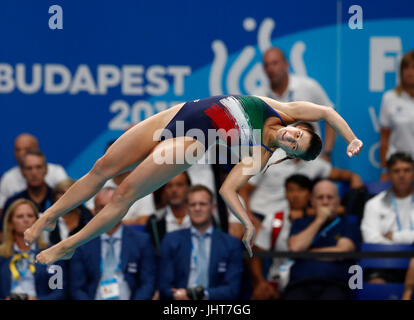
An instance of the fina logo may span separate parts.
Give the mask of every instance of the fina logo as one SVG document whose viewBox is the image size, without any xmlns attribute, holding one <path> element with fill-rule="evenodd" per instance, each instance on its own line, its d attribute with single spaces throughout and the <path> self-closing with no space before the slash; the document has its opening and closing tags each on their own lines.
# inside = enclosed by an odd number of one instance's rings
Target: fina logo
<svg viewBox="0 0 414 320">
<path fill-rule="evenodd" d="M 255 48 L 249 45 L 244 47 L 229 70 L 225 79 L 223 74 L 227 63 L 228 57 L 227 48 L 222 40 L 215 40 L 212 44 L 212 49 L 214 53 L 214 58 L 211 69 L 209 80 L 209 88 L 211 96 L 229 93 L 234 94 L 241 94 L 245 92 L 252 95 L 263 87 L 267 85 L 268 81 L 263 69 L 261 61 L 263 53 L 271 46 L 271 36 L 275 26 L 275 21 L 269 17 L 263 20 L 258 29 L 257 41 L 260 54 L 256 57 L 257 53 Z M 296 41 L 291 49 L 289 57 L 290 63 L 295 74 L 307 76 L 307 73 L 303 58 L 303 55 L 306 49 L 306 44 L 302 41 Z M 243 22 L 243 28 L 248 32 L 256 31 L 256 20 L 250 17 L 246 17 Z M 255 58 L 261 62 L 258 62 L 246 72 L 248 66 Z M 242 73 L 246 75 L 242 79 Z M 222 87 L 225 81 L 225 88 Z"/>
</svg>

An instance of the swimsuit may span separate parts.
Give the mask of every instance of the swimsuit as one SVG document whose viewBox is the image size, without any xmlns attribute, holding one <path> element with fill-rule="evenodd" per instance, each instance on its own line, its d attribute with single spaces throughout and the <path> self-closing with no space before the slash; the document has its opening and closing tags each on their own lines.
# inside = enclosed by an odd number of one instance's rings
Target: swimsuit
<svg viewBox="0 0 414 320">
<path fill-rule="evenodd" d="M 265 148 L 272 153 L 273 151 L 261 143 L 262 139 L 262 133 L 265 121 L 270 117 L 276 117 L 280 119 L 282 125 L 286 125 L 278 113 L 264 101 L 259 98 L 251 96 L 233 95 L 222 95 L 203 99 L 199 99 L 185 103 L 164 129 L 161 135 L 160 140 L 182 136 L 189 136 L 194 138 L 203 143 L 206 148 L 217 141 L 217 137 L 224 141 L 228 147 L 239 145 L 249 146 L 261 144 Z"/>
</svg>

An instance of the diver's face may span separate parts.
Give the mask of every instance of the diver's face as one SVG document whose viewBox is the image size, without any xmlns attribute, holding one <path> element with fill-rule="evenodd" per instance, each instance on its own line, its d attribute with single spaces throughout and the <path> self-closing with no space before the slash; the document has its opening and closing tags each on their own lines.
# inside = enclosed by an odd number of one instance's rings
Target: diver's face
<svg viewBox="0 0 414 320">
<path fill-rule="evenodd" d="M 287 154 L 292 156 L 297 157 L 304 153 L 308 148 L 310 144 L 311 134 L 307 131 L 297 127 L 283 127 L 276 132 L 276 138 L 278 146 L 284 150 Z"/>
</svg>

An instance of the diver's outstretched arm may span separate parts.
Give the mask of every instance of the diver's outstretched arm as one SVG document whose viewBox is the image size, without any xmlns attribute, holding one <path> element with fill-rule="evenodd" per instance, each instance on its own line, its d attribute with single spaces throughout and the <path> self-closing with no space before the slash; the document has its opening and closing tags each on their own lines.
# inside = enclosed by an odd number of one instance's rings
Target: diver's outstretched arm
<svg viewBox="0 0 414 320">
<path fill-rule="evenodd" d="M 305 121 L 318 121 L 323 120 L 327 122 L 336 132 L 339 135 L 348 143 L 347 151 L 347 155 L 351 157 L 358 154 L 360 152 L 363 145 L 362 141 L 358 139 L 347 123 L 332 107 L 324 106 L 305 101 L 298 101 L 286 103 L 282 103 L 266 97 L 259 97 L 266 101 L 284 114 L 290 119 L 290 122 Z"/>
<path fill-rule="evenodd" d="M 255 235 L 255 228 L 240 200 L 237 191 L 246 184 L 251 177 L 259 172 L 266 164 L 270 157 L 270 154 L 262 152 L 260 145 L 253 148 L 253 156 L 244 159 L 236 165 L 233 168 L 227 176 L 219 191 L 220 194 L 234 215 L 238 218 L 245 228 L 245 232 L 242 240 L 251 258 L 253 255 L 252 248 Z"/>
</svg>

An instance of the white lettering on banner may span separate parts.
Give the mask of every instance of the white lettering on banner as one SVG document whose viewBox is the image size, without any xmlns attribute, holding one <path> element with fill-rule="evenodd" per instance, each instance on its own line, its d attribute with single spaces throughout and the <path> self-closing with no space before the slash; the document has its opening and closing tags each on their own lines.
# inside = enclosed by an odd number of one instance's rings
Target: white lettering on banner
<svg viewBox="0 0 414 320">
<path fill-rule="evenodd" d="M 13 69 L 11 65 L 7 64 L 0 64 L 0 93 L 9 93 L 13 91 L 15 87 L 15 84 L 13 80 Z"/>
<path fill-rule="evenodd" d="M 56 64 L 47 64 L 45 67 L 45 72 L 44 89 L 45 93 L 52 94 L 61 94 L 67 91 L 69 87 L 71 79 L 71 74 L 69 69 L 62 65 Z M 60 77 L 60 82 L 55 82 L 55 77 Z"/>
<path fill-rule="evenodd" d="M 108 87 L 113 87 L 117 86 L 120 82 L 121 78 L 121 74 L 120 70 L 116 66 L 110 65 L 101 65 L 98 69 L 98 92 L 101 94 L 107 94 L 107 91 Z"/>
<path fill-rule="evenodd" d="M 147 92 L 152 95 L 154 96 L 158 96 L 164 94 L 168 89 L 168 83 L 165 79 L 164 77 L 165 73 L 165 69 L 161 66 L 152 66 L 150 70 L 149 69 L 147 74 L 148 80 L 151 84 L 147 86 Z"/>
<path fill-rule="evenodd" d="M 398 83 L 399 71 L 399 65 L 402 54 L 402 42 L 400 37 L 395 36 L 393 37 L 370 37 L 369 82 L 369 87 L 371 92 L 381 92 L 385 90 L 385 77 L 386 73 L 395 73 L 395 82 Z M 380 168 L 381 166 L 379 159 L 379 152 L 380 142 L 377 141 L 369 147 L 369 160 L 373 167 Z M 380 133 L 380 124 L 374 108 L 371 105 L 368 109 L 375 133 Z"/>
<path fill-rule="evenodd" d="M 187 66 L 169 66 L 168 69 L 168 74 L 172 76 L 173 76 L 174 80 L 173 82 L 174 86 L 174 94 L 178 96 L 180 96 L 184 94 L 184 77 L 190 75 L 191 73 L 191 68 Z"/>
<path fill-rule="evenodd" d="M 39 64 L 34 64 L 32 68 L 32 80 L 30 84 L 29 85 L 26 81 L 26 72 L 25 70 L 26 68 L 24 64 L 17 64 L 16 67 L 16 73 L 17 85 L 23 93 L 27 94 L 31 94 L 39 90 L 41 86 L 41 65 Z"/>
<path fill-rule="evenodd" d="M 375 143 L 369 147 L 369 160 L 373 167 L 378 168 L 380 168 L 379 153 L 379 142 Z M 380 125 L 378 117 L 373 106 L 369 106 L 368 109 L 369 114 L 374 130 L 377 134 L 380 132 Z"/>
<path fill-rule="evenodd" d="M 0 93 L 10 93 L 16 90 L 24 94 L 35 94 L 43 89 L 45 94 L 60 94 L 69 93 L 73 95 L 85 92 L 91 95 L 107 95 L 109 88 L 114 88 L 119 86 L 123 95 L 134 95 L 141 96 L 147 94 L 153 96 L 160 96 L 166 94 L 169 90 L 171 85 L 175 95 L 180 96 L 184 95 L 184 83 L 185 77 L 191 75 L 191 70 L 190 66 L 177 66 L 173 65 L 169 66 L 153 65 L 146 68 L 141 65 L 124 65 L 121 67 L 105 64 L 96 66 L 96 75 L 87 64 L 80 64 L 73 73 L 65 66 L 61 64 L 38 64 L 28 65 L 21 63 L 16 64 L 15 68 L 10 64 L 4 63 L 0 63 Z M 31 68 L 31 77 L 29 72 Z"/>
<path fill-rule="evenodd" d="M 370 46 L 369 87 L 371 92 L 379 92 L 384 91 L 385 85 L 385 74 L 391 72 L 396 73 L 396 81 L 398 78 L 398 67 L 402 52 L 402 47 L 401 38 L 397 36 L 393 37 L 370 37 Z"/>
<path fill-rule="evenodd" d="M 129 124 L 128 119 L 130 112 L 130 108 L 127 102 L 126 102 L 122 100 L 115 100 L 110 106 L 110 112 L 118 114 L 110 121 L 108 125 L 109 129 L 114 130 L 126 130 L 128 127 L 130 123 Z"/>
<path fill-rule="evenodd" d="M 381 166 L 380 162 L 376 157 L 379 153 L 380 142 L 375 142 L 369 149 L 369 160 L 373 167 L 378 168 L 378 169 L 382 167 Z"/>
<path fill-rule="evenodd" d="M 143 75 L 144 70 L 143 66 L 132 66 L 126 65 L 128 66 L 123 66 L 123 70 L 122 74 L 123 76 L 122 89 L 122 93 L 125 95 L 143 95 L 144 93 L 142 86 L 141 86 L 143 82 L 143 78 L 142 73 Z"/>
<path fill-rule="evenodd" d="M 139 101 L 135 103 L 134 103 L 131 110 L 131 122 L 133 123 L 137 123 L 144 119 L 146 119 L 152 116 L 153 114 L 153 109 L 150 103 L 146 101 Z M 143 115 L 145 116 L 141 117 L 141 113 L 145 114 Z"/>
<path fill-rule="evenodd" d="M 380 125 L 378 117 L 375 112 L 375 110 L 373 106 L 369 106 L 371 107 L 368 107 L 369 114 L 374 128 L 375 132 L 378 133 L 380 132 Z"/>
<path fill-rule="evenodd" d="M 80 92 L 81 91 L 87 91 L 90 95 L 96 94 L 97 91 L 93 78 L 87 65 L 79 65 L 79 66 L 76 73 L 75 74 L 70 91 L 71 94 L 76 94 Z"/>
<path fill-rule="evenodd" d="M 111 130 L 125 130 L 132 124 L 134 124 L 144 120 L 156 113 L 166 110 L 167 108 L 175 105 L 181 103 L 176 101 L 169 102 L 163 101 L 157 101 L 152 104 L 148 101 L 140 100 L 136 102 L 130 107 L 126 101 L 122 100 L 116 100 L 111 104 L 109 109 L 111 113 L 116 113 L 113 119 L 109 122 L 108 127 Z"/>
</svg>

